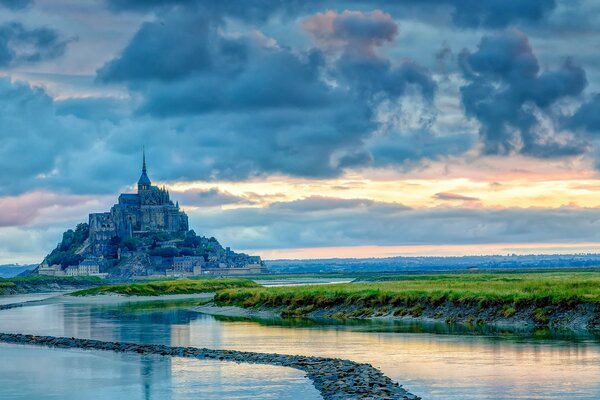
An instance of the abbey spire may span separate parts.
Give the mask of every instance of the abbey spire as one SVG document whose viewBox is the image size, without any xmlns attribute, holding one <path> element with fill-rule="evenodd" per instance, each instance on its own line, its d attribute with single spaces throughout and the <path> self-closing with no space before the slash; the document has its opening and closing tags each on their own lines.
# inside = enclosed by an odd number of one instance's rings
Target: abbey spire
<svg viewBox="0 0 600 400">
<path fill-rule="evenodd" d="M 150 188 L 151 184 L 151 182 L 147 174 L 146 160 L 145 155 L 145 150 L 143 147 L 143 158 L 142 173 L 138 181 L 138 192 L 142 190 L 146 190 Z"/>
</svg>

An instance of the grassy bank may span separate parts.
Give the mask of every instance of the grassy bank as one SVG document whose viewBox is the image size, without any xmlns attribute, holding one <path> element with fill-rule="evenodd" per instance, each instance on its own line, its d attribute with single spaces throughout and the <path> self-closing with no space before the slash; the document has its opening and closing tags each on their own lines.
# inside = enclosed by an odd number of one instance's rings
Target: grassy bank
<svg viewBox="0 0 600 400">
<path fill-rule="evenodd" d="M 41 276 L 36 276 L 4 278 L 0 278 L 0 295 L 4 295 L 24 293 L 61 290 L 69 290 L 75 288 L 84 288 L 101 284 L 102 280 L 97 277 L 63 277 Z"/>
<path fill-rule="evenodd" d="M 182 294 L 189 294 L 211 292 L 231 288 L 248 288 L 257 287 L 258 285 L 251 281 L 246 279 L 230 278 L 222 279 L 205 279 L 183 280 L 156 281 L 141 283 L 110 285 L 106 285 L 79 291 L 72 293 L 73 296 L 85 296 L 107 294 L 118 294 L 130 296 L 152 296 Z"/>
<path fill-rule="evenodd" d="M 242 288 L 219 291 L 214 300 L 219 305 L 233 305 L 247 308 L 256 307 L 279 308 L 283 316 L 302 316 L 317 313 L 337 317 L 368 317 L 381 315 L 423 317 L 450 320 L 468 320 L 484 322 L 491 319 L 519 317 L 542 325 L 550 322 L 552 314 L 556 311 L 574 309 L 583 304 L 600 305 L 600 272 L 554 272 L 550 273 L 506 274 L 475 273 L 463 274 L 418 275 L 399 277 L 393 281 L 307 286 L 260 288 Z"/>
</svg>

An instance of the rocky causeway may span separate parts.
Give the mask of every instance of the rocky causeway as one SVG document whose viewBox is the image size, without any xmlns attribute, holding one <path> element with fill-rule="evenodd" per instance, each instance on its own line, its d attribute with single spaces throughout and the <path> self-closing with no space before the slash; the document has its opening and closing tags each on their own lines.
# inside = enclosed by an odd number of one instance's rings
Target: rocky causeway
<svg viewBox="0 0 600 400">
<path fill-rule="evenodd" d="M 56 348 L 110 351 L 123 353 L 152 354 L 169 357 L 182 357 L 209 360 L 229 361 L 239 363 L 263 364 L 293 368 L 304 371 L 325 400 L 360 399 L 392 399 L 417 400 L 421 398 L 412 394 L 369 364 L 340 359 L 309 356 L 285 355 L 274 353 L 261 353 L 230 350 L 219 350 L 190 347 L 177 347 L 162 345 L 113 342 L 86 339 L 18 334 L 0 333 L 0 342 L 12 344 L 40 346 Z"/>
</svg>

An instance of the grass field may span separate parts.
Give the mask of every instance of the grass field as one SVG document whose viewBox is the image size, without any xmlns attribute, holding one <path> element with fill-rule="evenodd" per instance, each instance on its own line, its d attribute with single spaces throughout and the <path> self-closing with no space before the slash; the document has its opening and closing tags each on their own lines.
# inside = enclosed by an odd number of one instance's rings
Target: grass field
<svg viewBox="0 0 600 400">
<path fill-rule="evenodd" d="M 110 285 L 106 285 L 78 291 L 70 294 L 74 296 L 85 296 L 107 294 L 111 293 L 132 296 L 152 296 L 182 294 L 189 294 L 211 292 L 229 288 L 246 288 L 257 287 L 258 285 L 251 281 L 246 279 L 232 278 L 225 278 L 223 279 L 205 279 L 183 280 L 156 281 L 141 283 Z"/>
<path fill-rule="evenodd" d="M 365 307 L 404 306 L 425 302 L 434 305 L 438 305 L 448 300 L 456 303 L 477 302 L 481 304 L 513 304 L 517 306 L 526 304 L 545 305 L 572 305 L 582 303 L 600 303 L 600 272 L 551 272 L 549 273 L 487 273 L 412 275 L 379 282 L 355 283 L 324 285 L 260 288 L 241 288 L 224 290 L 217 293 L 215 300 L 219 305 L 235 305 L 245 307 L 287 307 L 289 311 L 295 310 L 299 312 L 340 305 L 360 304 Z"/>
</svg>

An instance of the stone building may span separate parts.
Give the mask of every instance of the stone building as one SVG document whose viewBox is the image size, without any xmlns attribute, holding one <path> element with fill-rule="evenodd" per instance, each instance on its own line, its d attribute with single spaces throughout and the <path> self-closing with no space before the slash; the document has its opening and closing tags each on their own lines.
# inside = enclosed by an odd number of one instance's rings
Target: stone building
<svg viewBox="0 0 600 400">
<path fill-rule="evenodd" d="M 188 217 L 179 207 L 178 203 L 174 204 L 170 197 L 169 192 L 164 188 L 153 186 L 147 174 L 145 152 L 143 156 L 142 172 L 137 184 L 137 193 L 124 193 L 119 196 L 118 203 L 114 205 L 109 212 L 89 214 L 89 220 L 91 253 L 95 256 L 108 255 L 111 247 L 111 242 L 115 236 L 123 239 L 147 232 L 157 231 L 176 232 L 186 232 L 188 228 Z"/>
<path fill-rule="evenodd" d="M 204 258 L 196 256 L 182 256 L 178 257 L 173 257 L 173 268 L 174 272 L 179 273 L 185 273 L 195 275 L 200 275 L 202 272 L 202 268 L 204 265 Z"/>
</svg>

